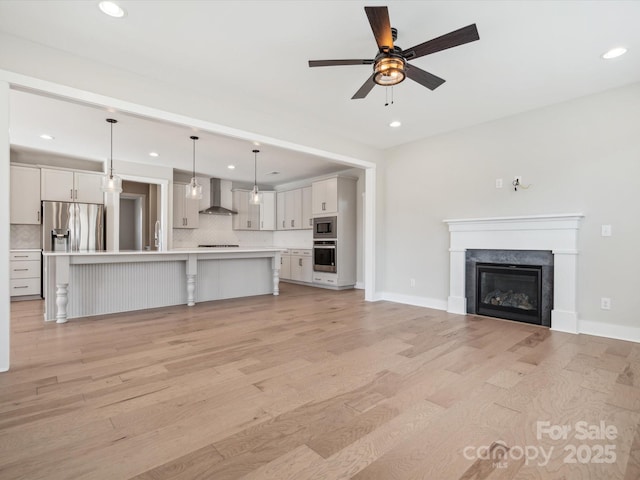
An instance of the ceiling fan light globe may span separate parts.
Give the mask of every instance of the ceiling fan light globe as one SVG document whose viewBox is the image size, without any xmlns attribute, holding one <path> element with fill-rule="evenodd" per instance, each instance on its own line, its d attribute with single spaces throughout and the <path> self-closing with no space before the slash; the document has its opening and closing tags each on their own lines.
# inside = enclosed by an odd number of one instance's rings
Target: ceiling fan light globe
<svg viewBox="0 0 640 480">
<path fill-rule="evenodd" d="M 400 83 L 406 78 L 405 69 L 405 62 L 403 58 L 399 57 L 384 57 L 377 61 L 374 66 L 374 82 L 379 85 L 384 86 L 392 86 Z"/>
</svg>

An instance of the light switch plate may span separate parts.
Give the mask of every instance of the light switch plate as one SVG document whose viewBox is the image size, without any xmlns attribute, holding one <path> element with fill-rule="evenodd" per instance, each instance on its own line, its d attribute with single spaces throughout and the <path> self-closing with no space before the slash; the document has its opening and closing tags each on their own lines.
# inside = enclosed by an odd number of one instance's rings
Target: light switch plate
<svg viewBox="0 0 640 480">
<path fill-rule="evenodd" d="M 611 308 L 611 299 L 606 297 L 602 297 L 601 300 L 601 309 L 604 310 L 610 310 Z"/>
<path fill-rule="evenodd" d="M 503 179 L 501 178 L 499 178 L 495 180 L 495 187 L 498 188 L 503 188 Z"/>
<path fill-rule="evenodd" d="M 601 228 L 601 236 L 605 237 L 609 237 L 612 236 L 612 229 L 611 225 L 602 225 Z"/>
</svg>

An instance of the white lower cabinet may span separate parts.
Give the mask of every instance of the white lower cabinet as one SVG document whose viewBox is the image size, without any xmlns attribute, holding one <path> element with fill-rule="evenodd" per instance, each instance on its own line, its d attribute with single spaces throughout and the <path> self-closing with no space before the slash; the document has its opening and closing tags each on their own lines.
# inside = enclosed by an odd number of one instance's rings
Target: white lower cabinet
<svg viewBox="0 0 640 480">
<path fill-rule="evenodd" d="M 39 250 L 28 251 L 16 250 L 10 251 L 10 295 L 13 297 L 29 295 L 41 295 L 41 254 Z"/>
<path fill-rule="evenodd" d="M 281 266 L 279 276 L 280 280 L 289 280 L 291 277 L 291 259 L 289 250 L 284 250 L 281 254 Z"/>
<path fill-rule="evenodd" d="M 313 272 L 313 283 L 323 285 L 334 286 L 338 286 L 338 278 L 337 274 L 333 273 L 323 272 Z"/>
<path fill-rule="evenodd" d="M 305 250 L 291 250 L 290 262 L 291 274 L 291 280 L 308 283 L 312 283 L 313 268 L 312 263 L 312 251 L 304 249 Z"/>
<path fill-rule="evenodd" d="M 312 253 L 311 249 L 287 249 L 281 255 L 281 262 L 280 279 L 303 283 L 313 283 Z"/>
</svg>

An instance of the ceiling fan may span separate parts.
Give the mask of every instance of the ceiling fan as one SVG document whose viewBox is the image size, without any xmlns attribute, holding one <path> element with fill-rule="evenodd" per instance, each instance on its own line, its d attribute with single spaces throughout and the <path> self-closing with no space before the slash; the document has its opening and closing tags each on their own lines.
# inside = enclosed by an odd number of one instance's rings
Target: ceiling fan
<svg viewBox="0 0 640 480">
<path fill-rule="evenodd" d="M 432 90 L 440 86 L 445 80 L 408 63 L 407 61 L 478 40 L 479 35 L 475 24 L 464 27 L 405 50 L 394 44 L 397 37 L 397 30 L 390 27 L 390 23 L 387 6 L 380 7 L 364 7 L 379 50 L 374 59 L 316 60 L 309 60 L 309 67 L 356 65 L 373 64 L 373 72 L 351 99 L 364 99 L 376 84 L 383 86 L 392 86 L 401 82 L 407 77 Z"/>
</svg>

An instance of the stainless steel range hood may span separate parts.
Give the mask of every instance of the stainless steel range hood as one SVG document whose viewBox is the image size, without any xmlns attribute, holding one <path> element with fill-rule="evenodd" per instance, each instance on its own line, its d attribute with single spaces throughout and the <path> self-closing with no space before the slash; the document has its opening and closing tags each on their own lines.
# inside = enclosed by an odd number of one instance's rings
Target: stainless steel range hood
<svg viewBox="0 0 640 480">
<path fill-rule="evenodd" d="M 219 215 L 228 215 L 237 214 L 237 212 L 226 208 L 221 206 L 221 180 L 217 178 L 210 178 L 210 205 L 208 208 L 198 212 L 202 214 Z"/>
</svg>

